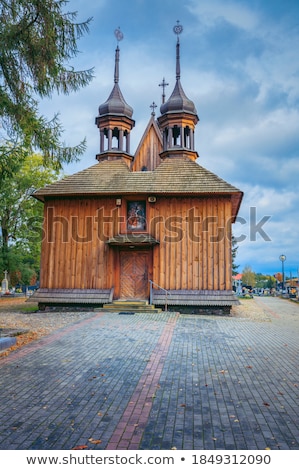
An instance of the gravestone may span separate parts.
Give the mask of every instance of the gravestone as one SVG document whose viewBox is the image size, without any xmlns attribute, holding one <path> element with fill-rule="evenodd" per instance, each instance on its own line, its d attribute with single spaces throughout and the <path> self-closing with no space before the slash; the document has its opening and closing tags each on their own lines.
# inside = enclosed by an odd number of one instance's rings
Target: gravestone
<svg viewBox="0 0 299 470">
<path fill-rule="evenodd" d="M 6 269 L 4 272 L 5 277 L 2 281 L 1 288 L 3 294 L 5 294 L 8 290 L 8 284 L 7 273 L 8 273 Z"/>
</svg>

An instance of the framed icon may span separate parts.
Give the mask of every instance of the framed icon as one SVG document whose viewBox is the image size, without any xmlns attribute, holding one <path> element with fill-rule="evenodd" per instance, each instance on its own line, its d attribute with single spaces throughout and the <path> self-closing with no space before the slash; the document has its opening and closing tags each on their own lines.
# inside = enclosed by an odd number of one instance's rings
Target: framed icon
<svg viewBox="0 0 299 470">
<path fill-rule="evenodd" d="M 127 231 L 146 231 L 146 201 L 127 201 Z"/>
</svg>

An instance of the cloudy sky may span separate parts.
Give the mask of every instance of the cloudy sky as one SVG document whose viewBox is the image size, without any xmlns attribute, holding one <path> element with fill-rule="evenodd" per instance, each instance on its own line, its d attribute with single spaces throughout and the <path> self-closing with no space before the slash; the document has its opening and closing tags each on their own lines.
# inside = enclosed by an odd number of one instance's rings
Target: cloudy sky
<svg viewBox="0 0 299 470">
<path fill-rule="evenodd" d="M 96 164 L 95 156 L 99 151 L 99 134 L 94 122 L 99 106 L 107 99 L 113 86 L 115 41 L 114 30 L 119 26 L 125 36 L 120 45 L 120 87 L 127 102 L 133 107 L 136 124 L 131 134 L 131 153 L 135 151 L 150 118 L 152 101 L 158 105 L 156 112 L 158 117 L 162 90 L 159 86 L 164 76 L 169 85 L 165 91 L 168 98 L 175 84 L 175 37 L 173 27 L 179 19 L 184 29 L 180 37 L 181 49 L 181 82 L 188 97 L 194 101 L 200 120 L 196 129 L 196 146 L 200 164 L 243 191 L 244 197 L 238 220 L 232 231 L 239 240 L 237 261 L 240 273 L 247 264 L 256 272 L 271 274 L 281 271 L 280 254 L 286 255 L 285 274 L 295 277 L 299 266 L 299 184 L 299 0 L 69 0 L 68 11 L 78 11 L 79 21 L 93 17 L 89 34 L 79 41 L 80 54 L 72 64 L 78 69 L 94 68 L 95 78 L 89 86 L 78 93 L 64 97 L 56 97 L 42 104 L 43 112 L 49 116 L 58 111 L 65 131 L 64 137 L 67 144 L 74 145 L 86 136 L 88 145 L 87 151 L 80 161 L 65 168 L 67 175 Z"/>
</svg>

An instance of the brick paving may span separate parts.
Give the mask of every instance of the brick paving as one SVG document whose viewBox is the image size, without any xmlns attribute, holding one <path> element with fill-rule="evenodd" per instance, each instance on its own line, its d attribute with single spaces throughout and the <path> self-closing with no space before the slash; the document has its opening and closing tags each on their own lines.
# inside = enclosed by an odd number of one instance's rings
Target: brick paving
<svg viewBox="0 0 299 470">
<path fill-rule="evenodd" d="M 276 303 L 265 306 L 266 320 L 262 321 L 246 318 L 181 315 L 175 313 L 120 315 L 113 313 L 98 312 L 9 354 L 0 360 L 0 449 L 73 449 L 79 446 L 85 446 L 90 449 L 196 449 L 200 450 L 227 449 L 299 449 L 299 390 L 298 361 L 299 306 L 295 306 L 298 310 L 290 313 L 285 312 L 284 304 L 278 303 L 282 313 L 274 315 Z"/>
</svg>

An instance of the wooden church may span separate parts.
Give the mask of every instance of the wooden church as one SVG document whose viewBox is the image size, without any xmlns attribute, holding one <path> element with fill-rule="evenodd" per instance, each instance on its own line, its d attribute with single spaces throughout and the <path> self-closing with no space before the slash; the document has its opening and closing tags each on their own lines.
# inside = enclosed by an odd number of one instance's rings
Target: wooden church
<svg viewBox="0 0 299 470">
<path fill-rule="evenodd" d="M 95 122 L 99 130 L 100 150 L 95 165 L 36 191 L 33 196 L 44 203 L 44 221 L 41 260 L 40 287 L 32 297 L 41 307 L 57 305 L 104 306 L 120 300 L 131 302 L 144 301 L 153 305 L 182 312 L 199 313 L 203 312 L 227 313 L 237 301 L 232 291 L 231 227 L 237 216 L 243 193 L 197 163 L 198 155 L 194 147 L 195 128 L 199 120 L 194 103 L 186 96 L 181 83 L 179 30 L 176 26 L 176 84 L 168 100 L 163 96 L 159 118 L 155 118 L 155 104 L 148 124 L 134 155 L 130 151 L 130 135 L 134 126 L 133 111 L 124 98 L 119 85 L 119 46 L 117 45 L 115 57 L 114 86 L 108 99 L 100 106 Z"/>
</svg>

